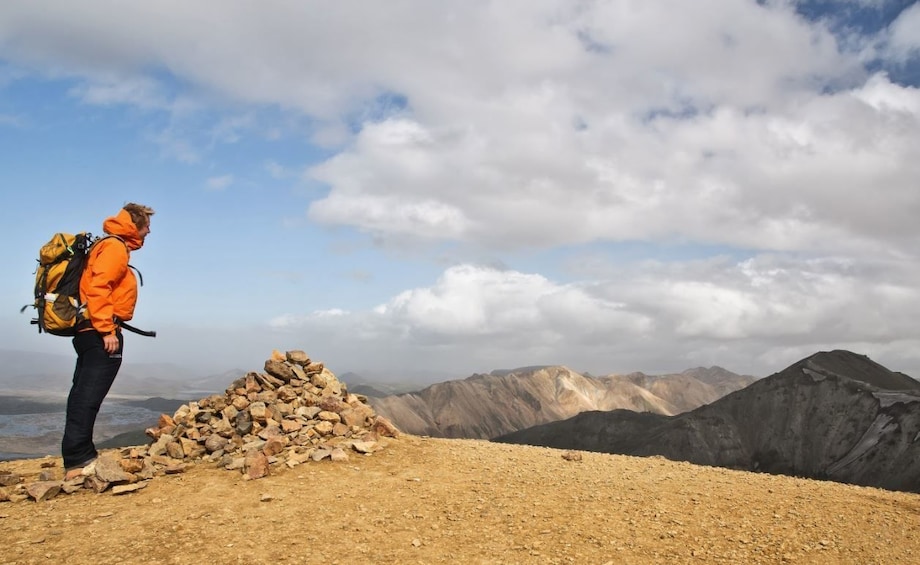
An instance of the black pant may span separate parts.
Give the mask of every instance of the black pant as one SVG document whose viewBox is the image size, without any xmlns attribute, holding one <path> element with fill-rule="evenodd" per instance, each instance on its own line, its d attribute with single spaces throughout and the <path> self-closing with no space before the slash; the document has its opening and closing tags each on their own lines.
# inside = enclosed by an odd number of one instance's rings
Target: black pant
<svg viewBox="0 0 920 565">
<path fill-rule="evenodd" d="M 111 355 L 105 351 L 101 334 L 93 330 L 80 332 L 72 339 L 77 358 L 72 387 L 68 398 L 65 429 L 62 442 L 62 455 L 65 469 L 81 467 L 89 463 L 98 455 L 93 440 L 94 424 L 101 405 L 112 385 L 122 363 L 123 336 L 118 332 L 119 350 Z"/>
</svg>

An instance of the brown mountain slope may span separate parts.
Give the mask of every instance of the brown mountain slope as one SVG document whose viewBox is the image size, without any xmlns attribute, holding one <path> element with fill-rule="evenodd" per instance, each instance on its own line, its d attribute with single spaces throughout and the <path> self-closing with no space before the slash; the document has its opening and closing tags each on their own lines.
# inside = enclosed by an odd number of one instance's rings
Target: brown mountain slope
<svg viewBox="0 0 920 565">
<path fill-rule="evenodd" d="M 242 481 L 239 474 L 199 463 L 183 474 L 156 477 L 143 490 L 120 496 L 83 491 L 42 503 L 0 503 L 0 563 L 141 564 L 151 565 L 193 563 L 293 564 L 370 563 L 381 565 L 414 563 L 511 564 L 678 564 L 736 563 L 869 564 L 915 563 L 920 552 L 920 495 L 676 463 L 662 459 L 581 453 L 582 461 L 565 460 L 561 451 L 472 440 L 452 440 L 404 436 L 373 455 L 336 463 L 328 460 L 279 469 L 265 479 Z M 34 479 L 45 459 L 0 463 L 0 469 L 22 472 Z"/>
<path fill-rule="evenodd" d="M 688 411 L 716 400 L 730 393 L 743 388 L 755 381 L 755 377 L 738 375 L 719 367 L 701 368 L 687 369 L 683 373 L 651 376 L 643 373 L 632 373 L 623 377 L 612 376 L 611 379 L 625 379 L 647 390 L 677 409 L 671 415 Z"/>
<path fill-rule="evenodd" d="M 903 374 L 893 372 L 863 356 L 845 351 L 821 352 L 712 403 L 676 417 L 636 414 L 624 411 L 585 413 L 565 421 L 548 424 L 502 436 L 497 441 L 635 455 L 662 455 L 670 459 L 741 469 L 748 469 L 920 492 L 920 384 Z"/>
<path fill-rule="evenodd" d="M 621 409 L 672 415 L 691 409 L 720 398 L 727 389 L 736 390 L 752 382 L 754 377 L 741 377 L 720 369 L 707 376 L 704 369 L 695 369 L 698 376 L 688 373 L 652 377 L 638 373 L 629 376 L 591 377 L 582 375 L 562 366 L 548 366 L 474 375 L 468 378 L 436 384 L 418 392 L 368 399 L 376 412 L 388 418 L 402 430 L 413 434 L 440 437 L 486 439 L 544 423 L 565 419 L 585 411 Z M 711 377 L 712 384 L 703 381 Z"/>
</svg>

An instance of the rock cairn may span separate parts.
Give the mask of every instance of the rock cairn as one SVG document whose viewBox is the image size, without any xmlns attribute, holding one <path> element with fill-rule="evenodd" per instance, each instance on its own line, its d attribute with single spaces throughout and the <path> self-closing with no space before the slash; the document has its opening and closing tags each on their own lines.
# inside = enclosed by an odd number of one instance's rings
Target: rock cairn
<svg viewBox="0 0 920 565">
<path fill-rule="evenodd" d="M 143 488 L 153 476 L 183 472 L 189 464 L 200 461 L 213 462 L 228 470 L 241 472 L 245 479 L 257 479 L 269 475 L 274 466 L 292 467 L 311 461 L 346 461 L 352 455 L 368 455 L 384 447 L 382 438 L 397 437 L 400 433 L 391 422 L 375 413 L 363 395 L 348 393 L 346 385 L 321 363 L 312 361 L 304 351 L 295 350 L 282 353 L 276 350 L 265 363 L 263 372 L 250 372 L 233 382 L 222 395 L 217 394 L 180 406 L 173 415 L 161 414 L 157 425 L 145 431 L 152 441 L 146 446 L 124 448 L 114 453 L 104 453 L 92 464 L 84 468 L 82 477 L 68 481 L 54 480 L 52 469 L 45 469 L 35 482 L 24 482 L 21 477 L 0 473 L 0 494 L 0 500 L 47 500 L 62 492 L 69 493 L 85 488 L 122 494 Z M 55 460 L 41 463 L 43 468 L 56 466 Z"/>
<path fill-rule="evenodd" d="M 229 469 L 241 469 L 249 478 L 256 479 L 269 474 L 270 465 L 283 462 L 292 467 L 309 460 L 347 460 L 349 451 L 368 455 L 380 448 L 379 437 L 396 437 L 399 432 L 388 420 L 375 414 L 365 396 L 347 393 L 346 385 L 321 363 L 312 361 L 302 350 L 275 352 L 265 363 L 264 372 L 250 372 L 230 385 L 224 395 L 213 395 L 180 407 L 173 416 L 162 415 L 157 426 L 145 431 L 155 441 L 146 449 L 149 456 L 167 456 L 175 460 L 207 458 Z"/>
</svg>

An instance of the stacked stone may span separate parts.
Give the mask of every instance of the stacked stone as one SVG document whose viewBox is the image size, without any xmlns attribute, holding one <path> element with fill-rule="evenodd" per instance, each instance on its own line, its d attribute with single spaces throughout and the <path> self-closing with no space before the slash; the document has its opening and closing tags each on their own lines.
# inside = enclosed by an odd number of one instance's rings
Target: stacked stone
<svg viewBox="0 0 920 565">
<path fill-rule="evenodd" d="M 240 469 L 248 478 L 259 478 L 269 474 L 271 465 L 282 463 L 292 467 L 308 460 L 347 460 L 349 452 L 368 454 L 381 448 L 380 437 L 396 437 L 399 432 L 388 420 L 375 414 L 365 396 L 348 393 L 346 385 L 321 363 L 312 361 L 303 351 L 296 350 L 283 353 L 275 351 L 265 363 L 263 372 L 250 372 L 230 385 L 223 395 L 214 395 L 183 405 L 171 416 L 161 415 L 158 425 L 145 431 L 155 441 L 147 447 L 147 457 L 167 457 L 172 460 L 204 459 L 218 462 L 227 469 Z"/>
</svg>

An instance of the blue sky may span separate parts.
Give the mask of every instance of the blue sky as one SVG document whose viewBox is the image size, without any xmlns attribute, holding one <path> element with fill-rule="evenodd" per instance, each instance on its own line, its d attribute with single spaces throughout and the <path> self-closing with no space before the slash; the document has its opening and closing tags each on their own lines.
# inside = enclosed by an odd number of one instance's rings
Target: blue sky
<svg viewBox="0 0 920 565">
<path fill-rule="evenodd" d="M 0 221 L 8 268 L 0 280 L 2 348 L 69 354 L 69 340 L 37 335 L 17 309 L 29 302 L 36 251 L 55 231 L 100 231 L 102 220 L 130 200 L 156 208 L 148 244 L 131 258 L 144 275 L 135 325 L 159 330 L 155 341 L 128 335 L 128 362 L 171 362 L 201 370 L 258 369 L 272 349 L 303 349 L 337 373 L 452 378 L 499 368 L 551 363 L 593 373 L 678 371 L 704 364 L 764 376 L 820 349 L 847 348 L 920 377 L 920 262 L 920 5 L 900 0 L 642 2 L 293 2 L 161 2 L 142 4 L 89 0 L 80 4 L 14 1 L 0 4 Z"/>
</svg>

